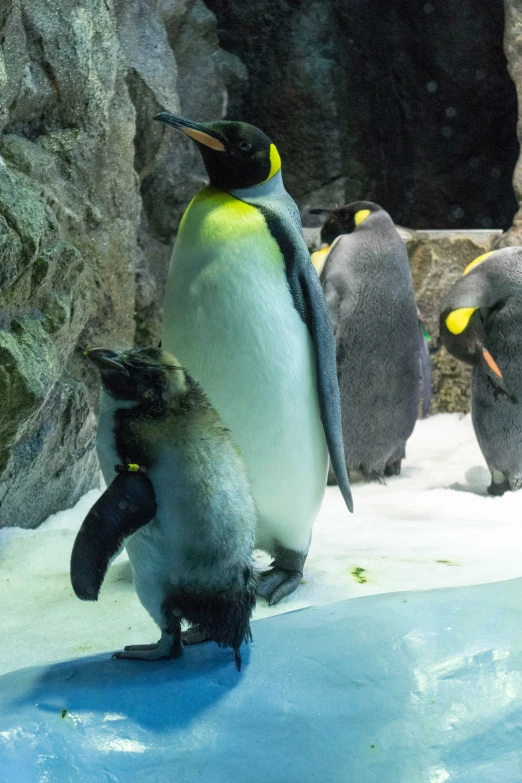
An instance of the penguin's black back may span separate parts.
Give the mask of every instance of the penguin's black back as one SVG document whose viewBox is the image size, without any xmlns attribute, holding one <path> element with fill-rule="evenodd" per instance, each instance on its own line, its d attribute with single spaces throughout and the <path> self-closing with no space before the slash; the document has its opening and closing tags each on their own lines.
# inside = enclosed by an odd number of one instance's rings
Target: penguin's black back
<svg viewBox="0 0 522 783">
<path fill-rule="evenodd" d="M 343 419 L 343 430 L 348 467 L 370 475 L 382 475 L 387 463 L 404 455 L 404 444 L 414 428 L 418 410 L 420 387 L 420 353 L 422 344 L 407 252 L 387 212 L 378 211 L 353 234 L 342 235 L 330 252 L 321 276 L 336 337 L 337 364 Z"/>
</svg>

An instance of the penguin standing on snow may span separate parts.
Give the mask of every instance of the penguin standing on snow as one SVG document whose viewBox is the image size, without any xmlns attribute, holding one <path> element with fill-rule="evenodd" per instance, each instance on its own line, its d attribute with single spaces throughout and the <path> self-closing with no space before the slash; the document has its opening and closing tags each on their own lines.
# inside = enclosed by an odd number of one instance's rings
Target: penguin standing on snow
<svg viewBox="0 0 522 783">
<path fill-rule="evenodd" d="M 461 277 L 444 298 L 441 305 L 440 330 L 442 341 L 449 352 L 458 359 L 473 366 L 472 383 L 472 419 L 477 439 L 490 471 L 492 479 L 488 492 L 493 495 L 501 495 L 508 490 L 519 490 L 522 486 L 522 248 L 510 247 L 482 255 L 469 264 Z"/>
<path fill-rule="evenodd" d="M 140 601 L 162 631 L 158 644 L 126 647 L 114 657 L 154 660 L 182 655 L 181 620 L 185 619 L 205 637 L 234 650 L 238 670 L 241 663 L 239 645 L 250 638 L 250 618 L 256 594 L 252 563 L 256 518 L 255 508 L 240 455 L 221 419 L 200 388 L 169 354 L 158 349 L 129 350 L 121 354 L 98 348 L 87 353 L 88 358 L 100 369 L 104 390 L 98 433 L 98 452 L 105 477 L 116 476 L 88 514 L 76 538 L 71 560 L 71 579 L 76 595 L 83 600 L 96 600 L 109 562 L 124 541 Z M 117 463 L 121 472 L 113 474 Z"/>
<path fill-rule="evenodd" d="M 399 474 L 407 440 L 413 431 L 417 419 L 421 377 L 424 388 L 424 415 L 428 412 L 431 373 L 427 348 L 419 320 L 406 248 L 387 212 L 372 202 L 360 201 L 333 211 L 323 228 L 321 238 L 333 244 L 311 256 L 314 264 L 319 269 L 336 341 L 338 378 L 340 388 L 346 462 L 348 469 L 360 471 L 366 479 Z"/>
<path fill-rule="evenodd" d="M 162 346 L 173 352 L 206 391 L 244 455 L 258 512 L 257 546 L 274 556 L 271 568 L 260 577 L 258 592 L 273 605 L 299 585 L 310 543 L 312 526 L 324 495 L 329 454 L 347 506 L 353 508 L 344 460 L 334 342 L 323 294 L 304 241 L 298 208 L 283 186 L 279 153 L 265 133 L 246 123 L 226 121 L 198 123 L 164 112 L 155 118 L 183 132 L 198 145 L 211 183 L 192 200 L 181 221 L 170 265 L 163 317 Z"/>
</svg>

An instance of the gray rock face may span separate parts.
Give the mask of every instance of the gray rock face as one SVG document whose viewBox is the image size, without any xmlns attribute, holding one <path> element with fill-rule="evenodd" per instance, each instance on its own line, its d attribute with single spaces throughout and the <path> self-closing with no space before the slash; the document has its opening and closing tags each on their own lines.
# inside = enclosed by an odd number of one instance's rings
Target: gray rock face
<svg viewBox="0 0 522 783">
<path fill-rule="evenodd" d="M 244 82 L 244 70 L 234 57 L 219 50 L 214 17 L 200 0 L 67 0 L 5 0 L 0 7 L 0 401 L 0 525 L 35 526 L 53 512 L 73 503 L 99 480 L 93 441 L 99 382 L 86 366 L 80 350 L 97 345 L 124 347 L 136 342 L 150 344 L 159 340 L 160 302 L 172 239 L 184 206 L 203 181 L 203 167 L 189 141 L 153 122 L 153 115 L 163 109 L 215 117 L 223 115 L 227 107 L 227 84 Z"/>
<path fill-rule="evenodd" d="M 221 44 L 244 61 L 250 78 L 249 89 L 234 110 L 245 119 L 263 127 L 276 141 L 283 156 L 285 183 L 303 211 L 307 226 L 315 224 L 305 215 L 309 206 L 329 207 L 367 198 L 387 208 L 397 223 L 418 228 L 507 228 L 516 209 L 510 180 L 518 153 L 515 135 L 517 113 L 515 89 L 508 75 L 502 46 L 503 24 L 503 0 L 471 0 L 413 3 L 409 0 L 376 0 L 364 3 L 351 0 L 207 0 L 207 5 L 217 14 Z M 515 29 L 510 35 L 511 46 L 521 48 Z M 519 0 L 507 0 L 514 9 L 519 8 Z"/>
</svg>

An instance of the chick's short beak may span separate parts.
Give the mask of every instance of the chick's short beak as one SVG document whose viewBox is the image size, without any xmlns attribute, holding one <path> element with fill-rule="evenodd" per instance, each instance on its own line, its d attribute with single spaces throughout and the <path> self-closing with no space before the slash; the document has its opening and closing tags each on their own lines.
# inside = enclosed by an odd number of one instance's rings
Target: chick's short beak
<svg viewBox="0 0 522 783">
<path fill-rule="evenodd" d="M 195 141 L 217 151 L 225 151 L 225 146 L 221 140 L 214 135 L 209 133 L 205 123 L 197 123 L 183 117 L 174 115 L 168 112 L 162 112 L 154 117 L 155 120 L 171 126 L 180 130 Z"/>
<path fill-rule="evenodd" d="M 93 349 L 84 352 L 86 356 L 100 371 L 107 370 L 113 370 L 118 371 L 127 375 L 129 374 L 125 366 L 121 361 L 118 353 L 109 349 L 99 348 Z"/>
</svg>

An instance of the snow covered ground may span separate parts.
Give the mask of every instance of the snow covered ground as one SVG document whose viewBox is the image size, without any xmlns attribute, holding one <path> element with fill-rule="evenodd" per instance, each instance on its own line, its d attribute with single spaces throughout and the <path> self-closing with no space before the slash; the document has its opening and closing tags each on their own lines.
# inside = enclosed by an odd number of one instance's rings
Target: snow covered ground
<svg viewBox="0 0 522 783">
<path fill-rule="evenodd" d="M 444 413 L 418 423 L 410 442 L 402 476 L 388 480 L 386 485 L 354 483 L 355 515 L 348 515 L 337 488 L 329 488 L 316 525 L 303 583 L 296 593 L 271 609 L 260 599 L 254 619 L 302 608 L 376 593 L 478 584 L 511 579 L 522 575 L 522 492 L 506 494 L 503 498 L 491 498 L 485 493 L 490 478 L 473 433 L 470 417 Z M 128 644 L 157 641 L 158 630 L 139 603 L 132 585 L 129 566 L 124 553 L 115 561 L 109 571 L 97 603 L 82 603 L 74 596 L 69 579 L 69 560 L 74 538 L 87 510 L 100 494 L 94 490 L 72 509 L 53 516 L 37 530 L 6 529 L 0 530 L 0 613 L 3 643 L 0 647 L 0 674 L 27 666 L 117 650 Z"/>
</svg>

